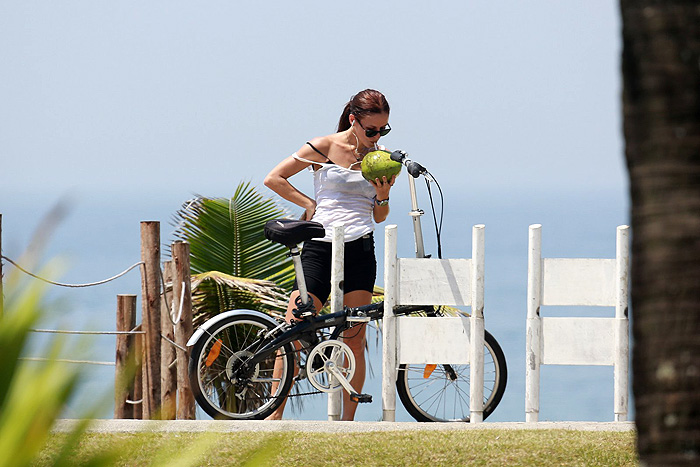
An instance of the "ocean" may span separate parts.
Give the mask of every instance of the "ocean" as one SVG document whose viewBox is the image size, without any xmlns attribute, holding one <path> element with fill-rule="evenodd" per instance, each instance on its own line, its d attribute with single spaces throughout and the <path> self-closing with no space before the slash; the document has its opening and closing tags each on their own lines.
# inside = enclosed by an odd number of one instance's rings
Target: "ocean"
<svg viewBox="0 0 700 467">
<path fill-rule="evenodd" d="M 443 258 L 469 257 L 471 253 L 471 226 L 485 224 L 486 259 L 485 326 L 504 349 L 508 366 L 508 385 L 502 402 L 487 421 L 525 421 L 525 337 L 528 225 L 542 223 L 543 257 L 614 258 L 616 226 L 628 223 L 628 199 L 624 188 L 593 192 L 471 191 L 465 186 L 456 193 L 446 193 L 441 241 Z M 41 222 L 56 201 L 39 196 L 4 197 L 0 202 L 3 255 L 21 262 L 35 231 L 39 228 L 45 240 L 40 266 L 51 258 L 55 280 L 67 283 L 88 283 L 114 276 L 140 260 L 140 220 L 161 221 L 161 242 L 167 245 L 174 240 L 172 216 L 188 196 L 133 196 L 123 195 L 74 196 L 69 204 L 65 217 L 52 228 L 40 227 Z M 613 367 L 564 366 L 543 366 L 541 372 L 540 421 L 613 421 Z M 38 327 L 56 329 L 105 331 L 115 329 L 116 294 L 141 294 L 138 268 L 105 285 L 85 288 L 47 287 L 47 317 Z M 80 417 L 88 407 L 98 406 L 98 417 L 111 418 L 113 411 L 114 366 L 83 365 L 84 375 L 79 390 L 63 414 L 67 418 Z M 359 406 L 356 420 L 375 421 L 381 419 L 381 350 L 376 331 L 369 331 L 369 370 L 364 392 L 374 395 L 374 402 Z M 111 362 L 115 360 L 115 338 L 111 336 L 73 336 L 66 339 L 64 358 Z M 414 246 L 408 193 L 392 193 L 391 212 L 387 224 L 398 224 L 399 256 L 414 257 Z M 287 408 L 285 419 L 326 420 L 326 396 L 308 397 L 303 406 Z M 419 185 L 419 205 L 427 214 L 421 218 L 427 253 L 437 256 L 435 229 L 424 187 Z M 614 308 L 543 307 L 542 316 L 614 316 Z M 27 356 L 41 356 L 48 337 L 42 334 L 33 336 Z M 378 282 L 382 286 L 383 223 L 377 227 L 376 238 L 379 265 Z M 412 421 L 397 399 L 397 421 Z M 12 266 L 4 264 L 5 275 L 17 273 Z M 440 200 L 434 189 L 436 207 L 440 210 Z M 199 409 L 198 418 L 208 417 Z"/>
</svg>

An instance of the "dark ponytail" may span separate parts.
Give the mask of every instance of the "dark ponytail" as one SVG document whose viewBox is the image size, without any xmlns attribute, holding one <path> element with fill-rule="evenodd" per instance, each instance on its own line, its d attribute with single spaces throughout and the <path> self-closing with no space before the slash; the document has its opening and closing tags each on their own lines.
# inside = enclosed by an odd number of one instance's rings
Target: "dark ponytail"
<svg viewBox="0 0 700 467">
<path fill-rule="evenodd" d="M 347 130 L 350 127 L 349 116 L 352 112 L 352 107 L 351 100 L 345 106 L 338 123 L 337 131 L 339 132 Z"/>
<path fill-rule="evenodd" d="M 351 97 L 345 106 L 338 123 L 337 132 L 345 131 L 350 128 L 349 115 L 353 113 L 358 119 L 369 114 L 384 113 L 390 113 L 390 108 L 388 102 L 383 94 L 377 90 L 367 89 Z"/>
</svg>

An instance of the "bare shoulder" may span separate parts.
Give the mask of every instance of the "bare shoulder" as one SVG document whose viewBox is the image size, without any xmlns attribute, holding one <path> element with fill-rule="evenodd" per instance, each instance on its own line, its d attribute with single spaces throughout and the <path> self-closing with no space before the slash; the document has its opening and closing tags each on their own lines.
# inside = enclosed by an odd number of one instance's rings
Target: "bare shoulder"
<svg viewBox="0 0 700 467">
<path fill-rule="evenodd" d="M 328 136 L 317 137 L 309 140 L 309 144 L 305 144 L 297 151 L 297 155 L 304 159 L 319 162 L 327 162 L 328 160 L 327 156 L 330 151 L 333 144 L 332 139 L 332 135 Z"/>
<path fill-rule="evenodd" d="M 310 140 L 309 143 L 317 149 L 325 154 L 329 152 L 334 143 L 333 138 L 334 135 L 327 135 L 325 136 L 317 137 Z M 307 143 L 306 147 L 313 150 Z"/>
</svg>

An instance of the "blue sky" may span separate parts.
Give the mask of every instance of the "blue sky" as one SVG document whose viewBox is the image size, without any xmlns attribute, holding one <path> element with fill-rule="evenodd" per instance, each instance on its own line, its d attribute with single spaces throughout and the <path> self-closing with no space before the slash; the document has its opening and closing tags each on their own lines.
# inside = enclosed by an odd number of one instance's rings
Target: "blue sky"
<svg viewBox="0 0 700 467">
<path fill-rule="evenodd" d="M 402 148 L 433 172 L 447 191 L 475 189 L 497 192 L 612 190 L 622 196 L 626 186 L 620 118 L 620 20 L 614 1 L 527 2 L 405 1 L 302 2 L 62 1 L 4 1 L 0 6 L 0 200 L 7 201 L 12 193 L 37 194 L 56 199 L 69 192 L 81 196 L 145 196 L 154 192 L 184 200 L 193 193 L 228 197 L 241 179 L 260 185 L 268 170 L 312 137 L 333 132 L 343 105 L 355 91 L 370 87 L 384 91 L 392 107 L 392 133 L 381 141 L 390 148 Z"/>
</svg>

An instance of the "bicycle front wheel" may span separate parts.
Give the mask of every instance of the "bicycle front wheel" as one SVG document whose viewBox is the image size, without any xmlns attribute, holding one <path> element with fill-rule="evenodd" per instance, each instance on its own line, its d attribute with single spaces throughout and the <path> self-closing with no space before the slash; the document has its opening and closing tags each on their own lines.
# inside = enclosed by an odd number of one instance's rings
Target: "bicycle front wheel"
<svg viewBox="0 0 700 467">
<path fill-rule="evenodd" d="M 294 368 L 293 347 L 290 343 L 245 372 L 241 365 L 266 343 L 262 336 L 268 331 L 274 328 L 273 324 L 256 315 L 242 313 L 223 320 L 211 328 L 193 346 L 189 363 L 189 376 L 191 387 L 197 402 L 203 410 L 215 419 L 236 419 L 241 420 L 264 419 L 280 406 L 290 389 L 292 383 Z"/>
<path fill-rule="evenodd" d="M 422 422 L 470 421 L 470 365 L 441 364 L 431 365 L 404 364 L 399 367 L 397 382 L 397 391 L 404 407 L 415 420 Z M 483 418 L 486 419 L 493 411 L 500 401 L 506 388 L 507 376 L 506 360 L 501 347 L 490 333 L 485 332 L 484 365 L 484 405 Z"/>
</svg>

